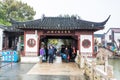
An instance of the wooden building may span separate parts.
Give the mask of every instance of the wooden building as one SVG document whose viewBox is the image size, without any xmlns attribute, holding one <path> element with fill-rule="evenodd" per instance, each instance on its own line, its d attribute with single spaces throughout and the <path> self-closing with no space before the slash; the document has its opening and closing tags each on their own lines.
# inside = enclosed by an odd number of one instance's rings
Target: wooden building
<svg viewBox="0 0 120 80">
<path fill-rule="evenodd" d="M 23 35 L 23 31 L 16 28 L 12 26 L 8 26 L 0 25 L 0 50 L 5 50 L 12 49 L 12 50 L 16 48 L 17 46 L 17 44 L 19 40 L 19 36 L 22 35 Z"/>
<path fill-rule="evenodd" d="M 89 56 L 93 56 L 94 52 L 94 32 L 99 30 L 104 29 L 104 26 L 110 17 L 110 15 L 105 21 L 101 22 L 92 22 L 79 19 L 78 19 L 75 17 L 46 17 L 44 16 L 43 18 L 35 20 L 22 22 L 17 21 L 13 20 L 12 21 L 13 27 L 15 27 L 24 31 L 24 52 L 25 56 L 38 56 L 39 54 L 39 50 L 41 42 L 42 41 L 46 42 L 47 44 L 47 40 L 50 38 L 64 38 L 73 39 L 73 43 L 75 43 L 75 47 L 79 50 L 80 54 Z"/>
</svg>

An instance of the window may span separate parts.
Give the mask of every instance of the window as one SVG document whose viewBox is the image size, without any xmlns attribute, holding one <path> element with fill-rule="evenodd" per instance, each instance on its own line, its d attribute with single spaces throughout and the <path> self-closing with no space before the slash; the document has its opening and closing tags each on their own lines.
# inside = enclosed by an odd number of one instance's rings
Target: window
<svg viewBox="0 0 120 80">
<path fill-rule="evenodd" d="M 110 34 L 109 36 L 109 40 L 112 40 L 112 36 Z"/>
</svg>

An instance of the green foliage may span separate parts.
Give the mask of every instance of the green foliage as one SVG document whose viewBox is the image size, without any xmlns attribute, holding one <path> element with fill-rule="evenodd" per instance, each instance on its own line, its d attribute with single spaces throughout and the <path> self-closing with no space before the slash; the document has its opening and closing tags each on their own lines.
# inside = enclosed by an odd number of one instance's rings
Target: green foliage
<svg viewBox="0 0 120 80">
<path fill-rule="evenodd" d="M 0 19 L 0 24 L 6 25 L 9 26 L 11 25 L 11 23 L 6 21 L 2 19 Z"/>
<path fill-rule="evenodd" d="M 0 2 L 0 23 L 7 25 L 11 24 L 10 23 L 9 20 L 10 22 L 10 18 L 12 18 L 19 21 L 32 20 L 34 15 L 35 15 L 35 12 L 32 7 L 28 6 L 27 3 L 22 3 L 21 1 L 13 0 L 3 0 L 1 1 Z"/>
<path fill-rule="evenodd" d="M 58 43 L 58 39 L 48 39 L 48 43 L 49 43 L 53 45 L 57 45 Z"/>
<path fill-rule="evenodd" d="M 65 45 L 71 45 L 72 41 L 72 39 L 59 39 L 61 40 L 57 39 L 48 39 L 48 43 L 52 45 L 56 45 L 55 46 L 59 44 L 59 43 L 63 43 Z"/>
</svg>

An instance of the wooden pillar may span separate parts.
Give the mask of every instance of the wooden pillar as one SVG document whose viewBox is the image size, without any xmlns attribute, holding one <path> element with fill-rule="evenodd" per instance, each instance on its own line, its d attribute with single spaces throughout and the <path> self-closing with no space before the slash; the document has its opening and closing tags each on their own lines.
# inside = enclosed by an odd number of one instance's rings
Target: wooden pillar
<svg viewBox="0 0 120 80">
<path fill-rule="evenodd" d="M 8 49 L 9 42 L 8 41 L 8 36 L 6 34 L 5 39 L 5 41 L 4 46 L 5 44 L 4 48 L 5 50 Z"/>
<path fill-rule="evenodd" d="M 78 33 L 76 33 L 77 41 L 77 50 L 79 50 L 79 54 L 81 52 L 80 49 L 80 34 Z"/>
<path fill-rule="evenodd" d="M 78 49 L 80 53 L 80 35 L 77 35 L 78 45 Z"/>
<path fill-rule="evenodd" d="M 40 39 L 39 41 L 40 37 L 38 34 L 38 30 L 35 30 L 35 34 L 37 39 L 37 57 L 39 54 L 39 45 Z"/>
<path fill-rule="evenodd" d="M 93 49 L 92 53 L 92 57 L 95 57 L 94 48 L 94 31 L 92 34 L 92 49 Z"/>
<path fill-rule="evenodd" d="M 25 57 L 26 44 L 26 31 L 24 31 L 24 51 L 22 52 Z"/>
<path fill-rule="evenodd" d="M 37 45 L 38 47 L 37 46 L 38 50 L 38 56 L 39 54 L 39 50 L 41 46 L 41 41 L 43 33 L 41 30 L 36 31 L 39 33 L 37 33 L 38 35 L 38 41 Z"/>
<path fill-rule="evenodd" d="M 38 47 L 37 51 L 39 57 L 40 44 L 40 34 L 38 37 L 37 49 Z"/>
</svg>

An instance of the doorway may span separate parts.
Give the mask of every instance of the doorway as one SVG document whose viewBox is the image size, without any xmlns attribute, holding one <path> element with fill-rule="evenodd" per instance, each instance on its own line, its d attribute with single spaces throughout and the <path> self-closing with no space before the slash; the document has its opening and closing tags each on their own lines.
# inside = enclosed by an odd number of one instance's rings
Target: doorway
<svg viewBox="0 0 120 80">
<path fill-rule="evenodd" d="M 73 46 L 77 49 L 78 49 L 77 45 L 78 47 L 78 40 L 75 38 L 71 36 L 47 36 L 45 37 L 41 36 L 40 43 L 40 49 L 41 47 L 41 46 L 45 46 L 50 47 L 48 46 L 52 45 L 58 49 L 59 47 L 60 49 L 62 45 L 67 46 L 68 47 Z"/>
<path fill-rule="evenodd" d="M 76 38 L 72 36 L 47 36 L 45 37 L 41 36 L 40 44 L 40 48 L 44 46 L 45 48 L 46 46 L 48 50 L 49 48 L 49 46 L 53 46 L 54 47 L 56 52 L 56 56 L 61 56 L 63 61 L 64 56 L 65 54 L 67 59 L 69 55 L 69 61 L 72 61 L 73 62 L 76 56 L 78 47 L 76 46 L 78 46 L 78 42 L 77 38 Z M 66 47 L 68 49 L 68 53 L 65 52 Z M 74 52 L 76 53 L 72 54 L 74 50 Z"/>
</svg>

